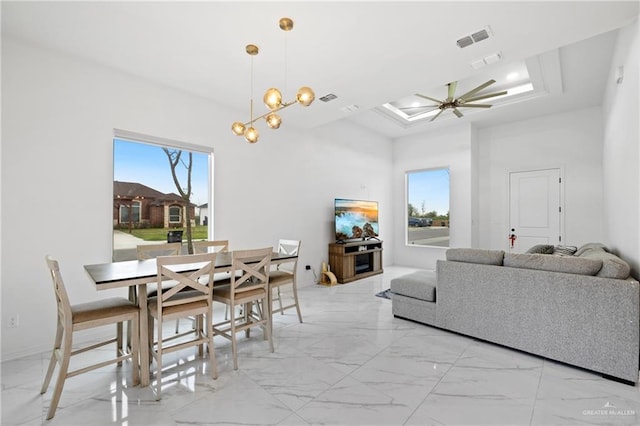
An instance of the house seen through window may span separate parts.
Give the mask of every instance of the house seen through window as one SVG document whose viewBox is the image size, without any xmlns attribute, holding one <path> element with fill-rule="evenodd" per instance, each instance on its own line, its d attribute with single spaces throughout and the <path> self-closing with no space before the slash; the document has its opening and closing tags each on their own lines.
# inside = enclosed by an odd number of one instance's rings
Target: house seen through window
<svg viewBox="0 0 640 426">
<path fill-rule="evenodd" d="M 113 261 L 136 259 L 136 245 L 155 244 L 169 241 L 169 233 L 174 242 L 177 234 L 182 241 L 184 254 L 189 251 L 188 242 L 190 234 L 192 241 L 209 239 L 210 212 L 212 152 L 206 148 L 157 138 L 117 131 L 113 141 L 114 163 L 113 194 Z"/>
</svg>

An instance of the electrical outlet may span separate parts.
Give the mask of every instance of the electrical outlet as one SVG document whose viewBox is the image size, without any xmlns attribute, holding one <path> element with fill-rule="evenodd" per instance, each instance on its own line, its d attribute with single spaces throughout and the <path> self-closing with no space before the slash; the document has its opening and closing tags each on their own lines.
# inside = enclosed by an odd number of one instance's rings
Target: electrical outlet
<svg viewBox="0 0 640 426">
<path fill-rule="evenodd" d="M 311 270 L 311 266 L 310 265 L 306 265 L 305 268 L 307 270 Z"/>
<path fill-rule="evenodd" d="M 19 325 L 19 319 L 18 315 L 13 315 L 8 318 L 7 327 L 10 328 L 17 328 Z"/>
</svg>

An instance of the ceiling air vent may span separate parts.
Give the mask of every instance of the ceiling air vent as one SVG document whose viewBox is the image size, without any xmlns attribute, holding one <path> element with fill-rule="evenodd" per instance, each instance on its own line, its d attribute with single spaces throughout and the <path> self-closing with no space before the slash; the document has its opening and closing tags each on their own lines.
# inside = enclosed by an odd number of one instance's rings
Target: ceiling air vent
<svg viewBox="0 0 640 426">
<path fill-rule="evenodd" d="M 488 26 L 483 29 L 461 38 L 455 43 L 461 48 L 467 47 L 475 43 L 477 43 L 488 38 L 491 34 L 490 26 L 489 28 Z"/>
<path fill-rule="evenodd" d="M 471 37 L 473 40 L 473 41 L 477 43 L 478 42 L 487 39 L 489 36 L 488 31 L 484 29 L 482 30 L 477 32 L 471 35 Z"/>
<path fill-rule="evenodd" d="M 469 46 L 473 44 L 473 41 L 471 37 L 469 35 L 458 40 L 457 41 L 457 45 L 461 48 L 463 48 Z"/>
<path fill-rule="evenodd" d="M 337 99 L 337 96 L 334 94 L 330 93 L 330 94 L 325 95 L 319 98 L 321 101 L 325 102 L 329 102 L 329 101 Z"/>
</svg>

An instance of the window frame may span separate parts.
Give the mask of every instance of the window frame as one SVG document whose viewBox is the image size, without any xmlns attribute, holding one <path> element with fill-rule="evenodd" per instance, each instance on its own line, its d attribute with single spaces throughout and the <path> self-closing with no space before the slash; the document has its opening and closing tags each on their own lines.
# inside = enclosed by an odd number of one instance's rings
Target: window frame
<svg viewBox="0 0 640 426">
<path fill-rule="evenodd" d="M 208 159 L 207 190 L 206 188 L 207 201 L 206 201 L 208 212 L 207 229 L 208 239 L 213 239 L 214 219 L 213 215 L 214 209 L 213 184 L 214 168 L 214 149 L 210 146 L 197 145 L 192 143 L 143 134 L 126 130 L 114 128 L 111 141 L 113 147 L 116 139 L 128 142 L 152 145 L 157 147 L 183 150 L 206 155 Z M 111 242 L 111 252 L 114 253 L 115 247 L 114 239 L 112 237 Z M 112 171 L 114 170 L 115 164 L 115 159 L 112 153 Z M 110 201 L 112 204 L 114 195 L 112 189 L 110 192 Z M 184 211 L 181 211 L 181 222 L 184 218 Z M 140 215 L 140 220 L 142 220 L 142 206 L 141 204 Z M 176 222 L 169 222 L 172 224 L 178 223 Z M 112 182 L 115 180 L 112 175 Z"/>
<path fill-rule="evenodd" d="M 181 206 L 177 205 L 172 205 L 168 207 L 168 223 L 171 224 L 182 224 L 183 220 L 183 209 Z M 178 220 L 172 220 L 172 216 L 176 216 L 172 213 L 172 209 L 177 209 L 178 211 Z"/>
<path fill-rule="evenodd" d="M 446 216 L 450 219 L 451 199 L 451 168 L 448 164 L 443 166 L 439 166 L 409 170 L 405 171 L 404 214 L 403 221 L 405 246 L 412 247 L 450 247 L 450 233 L 449 220 L 446 221 L 446 232 L 438 232 L 438 234 L 442 233 L 442 236 L 436 237 L 442 241 L 441 237 L 446 235 L 446 245 L 435 242 L 433 244 L 423 243 L 416 244 L 410 238 L 411 226 L 409 226 L 410 210 L 409 212 L 410 198 L 410 175 L 417 173 L 434 172 L 439 172 L 446 171 L 448 181 L 446 189 L 447 209 Z M 422 209 L 422 215 L 435 210 L 427 207 Z M 430 227 L 429 231 L 434 230 L 431 226 L 437 222 L 432 219 L 432 223 L 421 227 Z M 438 217 L 444 214 L 441 212 L 437 211 Z M 429 206 L 435 204 L 426 204 Z"/>
</svg>

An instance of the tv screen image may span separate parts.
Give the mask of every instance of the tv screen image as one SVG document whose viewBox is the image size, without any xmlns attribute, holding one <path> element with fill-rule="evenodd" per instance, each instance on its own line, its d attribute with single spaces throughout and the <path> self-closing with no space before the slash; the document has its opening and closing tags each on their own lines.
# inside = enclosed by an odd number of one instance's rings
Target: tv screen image
<svg viewBox="0 0 640 426">
<path fill-rule="evenodd" d="M 360 239 L 373 238 L 379 236 L 378 219 L 378 203 L 374 201 L 357 200 L 337 198 L 335 200 L 335 232 L 337 241 L 344 241 L 352 239 Z"/>
</svg>

